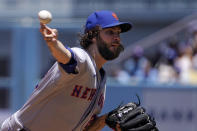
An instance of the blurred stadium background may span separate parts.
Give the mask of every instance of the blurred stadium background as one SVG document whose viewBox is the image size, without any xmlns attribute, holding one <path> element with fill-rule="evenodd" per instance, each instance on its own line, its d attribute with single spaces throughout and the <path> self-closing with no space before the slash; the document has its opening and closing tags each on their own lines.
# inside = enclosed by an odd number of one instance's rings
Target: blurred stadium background
<svg viewBox="0 0 197 131">
<path fill-rule="evenodd" d="M 197 97 L 197 6 L 197 0 L 116 0 L 0 0 L 0 123 L 7 117 L 21 107 L 31 94 L 35 86 L 55 61 L 52 57 L 39 32 L 39 22 L 37 18 L 38 11 L 45 9 L 51 11 L 53 15 L 53 20 L 50 26 L 59 30 L 59 39 L 68 46 L 79 46 L 78 41 L 78 33 L 83 32 L 83 26 L 88 15 L 96 10 L 111 10 L 117 13 L 121 21 L 130 21 L 134 26 L 133 30 L 128 33 L 122 35 L 122 39 L 125 46 L 125 52 L 116 60 L 105 65 L 109 78 L 107 84 L 107 94 L 103 112 L 104 113 L 112 109 L 124 101 L 124 103 L 131 101 L 136 101 L 135 94 L 139 94 L 142 100 L 142 104 L 146 107 L 148 112 L 152 114 L 158 122 L 158 126 L 161 131 L 196 131 L 197 127 L 197 105 L 196 101 Z M 105 127 L 104 131 L 110 130 Z"/>
</svg>

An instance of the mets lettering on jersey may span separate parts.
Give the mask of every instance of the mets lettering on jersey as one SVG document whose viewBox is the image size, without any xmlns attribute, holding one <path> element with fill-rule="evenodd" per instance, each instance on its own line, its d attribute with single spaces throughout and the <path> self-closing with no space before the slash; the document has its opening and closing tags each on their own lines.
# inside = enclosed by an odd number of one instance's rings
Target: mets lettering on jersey
<svg viewBox="0 0 197 131">
<path fill-rule="evenodd" d="M 86 100 L 91 101 L 96 92 L 96 89 L 92 88 L 85 87 L 77 85 L 74 86 L 76 87 L 74 87 L 72 92 L 71 95 L 72 96 Z M 103 107 L 104 99 L 103 93 L 102 93 L 99 98 L 98 100 L 98 104 L 100 107 L 101 108 Z"/>
</svg>

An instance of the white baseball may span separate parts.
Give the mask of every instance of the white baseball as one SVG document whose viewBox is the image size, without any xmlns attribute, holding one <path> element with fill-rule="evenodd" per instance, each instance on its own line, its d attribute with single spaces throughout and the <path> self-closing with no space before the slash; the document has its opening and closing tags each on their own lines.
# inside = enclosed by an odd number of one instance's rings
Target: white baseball
<svg viewBox="0 0 197 131">
<path fill-rule="evenodd" d="M 41 10 L 40 12 L 39 10 L 38 16 L 41 23 L 46 24 L 50 23 L 52 19 L 52 15 L 49 11 L 45 10 Z"/>
</svg>

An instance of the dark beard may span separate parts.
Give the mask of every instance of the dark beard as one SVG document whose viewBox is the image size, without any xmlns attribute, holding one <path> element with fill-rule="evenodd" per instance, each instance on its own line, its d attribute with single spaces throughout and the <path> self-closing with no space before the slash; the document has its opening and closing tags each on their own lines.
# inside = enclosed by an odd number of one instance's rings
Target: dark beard
<svg viewBox="0 0 197 131">
<path fill-rule="evenodd" d="M 121 44 L 117 41 L 116 43 L 119 43 L 119 45 L 115 51 L 111 51 L 109 48 L 109 46 L 110 46 L 112 45 L 107 46 L 109 45 L 104 41 L 103 40 L 99 35 L 97 38 L 97 44 L 98 50 L 102 57 L 106 60 L 112 60 L 118 57 L 119 55 L 124 49 L 123 45 Z"/>
</svg>

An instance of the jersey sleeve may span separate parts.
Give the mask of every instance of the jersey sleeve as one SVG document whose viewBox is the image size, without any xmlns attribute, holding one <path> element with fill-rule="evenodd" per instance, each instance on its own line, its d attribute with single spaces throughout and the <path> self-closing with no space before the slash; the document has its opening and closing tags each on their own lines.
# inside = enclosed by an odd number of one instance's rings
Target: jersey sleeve
<svg viewBox="0 0 197 131">
<path fill-rule="evenodd" d="M 89 57 L 87 53 L 87 52 L 80 48 L 74 47 L 76 48 L 72 48 L 66 47 L 70 52 L 72 57 L 71 57 L 70 61 L 66 64 L 59 63 L 59 64 L 63 69 L 66 73 L 71 74 L 78 74 L 80 72 L 82 73 L 84 71 L 88 60 L 86 60 L 90 58 Z"/>
</svg>

